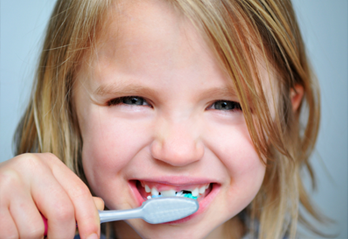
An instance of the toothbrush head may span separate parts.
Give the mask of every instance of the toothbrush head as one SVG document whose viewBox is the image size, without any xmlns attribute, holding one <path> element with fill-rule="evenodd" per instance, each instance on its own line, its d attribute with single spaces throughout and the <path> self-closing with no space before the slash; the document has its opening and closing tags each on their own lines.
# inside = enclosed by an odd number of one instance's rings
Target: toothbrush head
<svg viewBox="0 0 348 239">
<path fill-rule="evenodd" d="M 163 197 L 155 198 L 145 201 L 141 207 L 143 212 L 142 215 L 142 219 L 151 224 L 156 224 L 168 222 L 178 220 L 186 217 L 194 213 L 198 210 L 199 206 L 198 202 L 196 200 L 182 197 L 177 197 Z"/>
</svg>

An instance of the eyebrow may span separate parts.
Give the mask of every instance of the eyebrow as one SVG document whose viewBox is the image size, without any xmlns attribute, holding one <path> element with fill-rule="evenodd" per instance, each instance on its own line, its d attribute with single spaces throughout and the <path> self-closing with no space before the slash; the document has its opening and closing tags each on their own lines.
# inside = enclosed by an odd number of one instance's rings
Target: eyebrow
<svg viewBox="0 0 348 239">
<path fill-rule="evenodd" d="M 143 92 L 152 92 L 154 91 L 149 88 L 145 87 L 135 84 L 119 84 L 116 83 L 112 84 L 104 84 L 99 86 L 94 92 L 95 95 L 101 95 L 99 96 L 105 95 L 121 93 L 124 94 L 134 93 L 142 91 Z"/>
<path fill-rule="evenodd" d="M 215 96 L 219 96 L 223 98 L 226 97 L 237 97 L 237 95 L 233 87 L 225 87 L 221 88 L 215 88 L 209 89 L 203 92 L 203 95 L 206 96 L 214 95 Z"/>
<path fill-rule="evenodd" d="M 94 92 L 94 94 L 98 96 L 113 95 L 117 96 L 118 95 L 130 95 L 128 96 L 142 94 L 155 96 L 159 94 L 154 89 L 144 86 L 137 84 L 130 83 L 125 84 L 121 83 L 122 84 L 113 83 L 115 84 L 104 84 L 99 86 Z M 221 97 L 221 99 L 233 97 L 238 97 L 234 88 L 230 86 L 228 87 L 222 87 L 210 88 L 205 90 L 200 94 L 202 98 L 212 96 L 218 97 L 216 96 Z"/>
</svg>

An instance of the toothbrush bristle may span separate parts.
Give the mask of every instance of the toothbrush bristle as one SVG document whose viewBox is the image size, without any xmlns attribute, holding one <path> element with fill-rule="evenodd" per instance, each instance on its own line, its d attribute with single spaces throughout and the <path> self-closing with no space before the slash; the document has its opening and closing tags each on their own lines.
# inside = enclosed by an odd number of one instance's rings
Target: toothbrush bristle
<svg viewBox="0 0 348 239">
<path fill-rule="evenodd" d="M 178 192 L 174 195 L 177 197 L 183 197 L 197 200 L 198 197 L 192 195 L 192 193 L 188 191 L 182 191 Z M 164 197 L 164 195 L 163 197 L 160 193 L 159 195 L 156 195 L 148 196 L 147 199 L 155 198 Z"/>
</svg>

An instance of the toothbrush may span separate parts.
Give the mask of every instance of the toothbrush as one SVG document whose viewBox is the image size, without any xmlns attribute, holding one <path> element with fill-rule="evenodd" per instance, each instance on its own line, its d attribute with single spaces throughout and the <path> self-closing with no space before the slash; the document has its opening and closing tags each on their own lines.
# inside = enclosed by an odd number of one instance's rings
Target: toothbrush
<svg viewBox="0 0 348 239">
<path fill-rule="evenodd" d="M 101 223 L 113 221 L 124 220 L 136 218 L 140 218 L 151 224 L 156 224 L 168 222 L 178 220 L 188 216 L 194 213 L 198 210 L 199 206 L 198 202 L 196 200 L 182 197 L 177 197 L 163 197 L 151 199 L 146 201 L 139 207 L 134 209 L 122 210 L 113 210 L 99 211 L 99 215 Z M 45 237 L 47 234 L 47 219 L 43 217 L 44 222 L 45 226 Z"/>
<path fill-rule="evenodd" d="M 134 218 L 141 218 L 147 222 L 151 224 L 155 224 L 168 222 L 177 220 L 188 216 L 192 214 L 197 211 L 199 206 L 197 201 L 192 199 L 185 198 L 171 197 L 162 197 L 145 201 L 141 207 L 133 209 L 125 210 L 121 210 L 99 211 L 100 223 L 112 221 L 131 219 Z"/>
</svg>

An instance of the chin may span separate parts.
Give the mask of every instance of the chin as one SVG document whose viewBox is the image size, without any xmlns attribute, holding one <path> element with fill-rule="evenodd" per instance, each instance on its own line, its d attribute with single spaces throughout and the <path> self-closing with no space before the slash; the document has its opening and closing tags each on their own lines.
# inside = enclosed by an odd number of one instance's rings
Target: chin
<svg viewBox="0 0 348 239">
<path fill-rule="evenodd" d="M 134 219 L 128 220 L 128 224 L 133 228 L 141 238 L 171 239 L 186 239 L 184 238 L 192 239 L 205 238 L 214 228 L 212 224 L 210 219 L 204 218 L 211 223 L 205 222 L 203 217 L 198 220 L 193 219 L 193 220 L 182 223 L 160 224 L 155 224 L 157 225 L 147 223 L 140 219 Z"/>
</svg>

